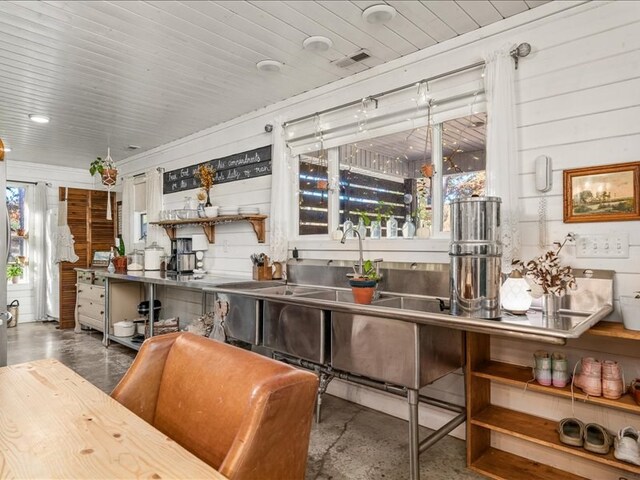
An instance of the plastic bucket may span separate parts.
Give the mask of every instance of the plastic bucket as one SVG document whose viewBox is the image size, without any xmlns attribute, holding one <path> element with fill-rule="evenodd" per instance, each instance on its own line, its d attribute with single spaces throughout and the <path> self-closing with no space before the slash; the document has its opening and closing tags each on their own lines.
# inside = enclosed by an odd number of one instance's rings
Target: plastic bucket
<svg viewBox="0 0 640 480">
<path fill-rule="evenodd" d="M 7 304 L 7 309 L 12 316 L 11 320 L 7 323 L 8 327 L 16 327 L 18 322 L 19 312 L 19 302 L 17 299 L 12 301 L 8 306 Z"/>
</svg>

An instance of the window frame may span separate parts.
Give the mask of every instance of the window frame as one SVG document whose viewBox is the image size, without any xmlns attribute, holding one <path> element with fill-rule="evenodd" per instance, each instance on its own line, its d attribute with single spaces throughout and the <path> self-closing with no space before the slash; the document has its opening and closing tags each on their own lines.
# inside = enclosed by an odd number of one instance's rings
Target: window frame
<svg viewBox="0 0 640 480">
<path fill-rule="evenodd" d="M 431 185 L 432 205 L 432 229 L 430 238 L 426 239 L 413 238 L 410 242 L 425 242 L 430 245 L 438 244 L 450 240 L 450 232 L 442 230 L 443 204 L 443 163 L 442 124 L 447 121 L 479 113 L 487 113 L 486 100 L 471 102 L 471 106 L 467 105 L 460 106 L 441 112 L 434 113 L 431 117 L 431 132 L 433 145 L 432 152 L 432 160 L 435 170 Z M 299 201 L 296 203 L 293 214 L 294 219 L 293 238 L 296 242 L 318 242 L 340 240 L 342 231 L 339 221 L 339 188 L 332 184 L 331 178 L 339 178 L 339 146 L 334 146 L 326 149 L 329 182 L 328 209 L 328 234 L 299 235 L 300 214 Z M 381 136 L 427 126 L 429 122 L 426 116 L 424 118 L 392 123 L 382 128 L 377 129 L 375 138 Z M 300 191 L 299 185 L 300 159 L 300 154 L 290 156 L 294 178 L 296 179 L 295 198 L 299 200 Z M 390 246 L 407 239 L 390 239 L 386 238 L 371 240 L 368 236 L 366 241 L 370 240 L 384 249 L 395 249 Z M 487 178 L 489 175 L 488 164 L 485 168 Z"/>
<path fill-rule="evenodd" d="M 32 196 L 33 192 L 32 185 L 17 181 L 6 181 L 5 190 L 9 188 L 22 188 L 25 190 L 24 199 L 24 205 L 22 211 L 24 218 L 23 223 L 26 235 L 21 237 L 24 251 L 27 261 L 27 265 L 22 265 L 23 269 L 23 274 L 18 282 L 14 283 L 7 277 L 7 288 L 18 289 L 23 288 L 31 288 L 32 280 L 31 263 L 32 251 L 29 239 L 29 234 L 32 230 L 32 219 L 30 214 L 29 205 L 33 200 Z M 11 238 L 18 235 L 11 231 Z M 10 250 L 11 246 L 9 243 L 8 247 Z"/>
</svg>

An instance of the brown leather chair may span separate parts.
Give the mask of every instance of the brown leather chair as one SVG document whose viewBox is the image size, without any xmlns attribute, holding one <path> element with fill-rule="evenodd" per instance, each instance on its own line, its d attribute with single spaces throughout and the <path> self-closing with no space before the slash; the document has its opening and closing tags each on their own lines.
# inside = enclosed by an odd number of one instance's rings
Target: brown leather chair
<svg viewBox="0 0 640 480">
<path fill-rule="evenodd" d="M 231 480 L 252 479 L 303 479 L 305 472 L 313 408 L 318 383 L 315 375 L 242 349 L 189 333 L 177 333 L 158 336 L 145 341 L 133 364 L 112 393 L 112 397 Z"/>
</svg>

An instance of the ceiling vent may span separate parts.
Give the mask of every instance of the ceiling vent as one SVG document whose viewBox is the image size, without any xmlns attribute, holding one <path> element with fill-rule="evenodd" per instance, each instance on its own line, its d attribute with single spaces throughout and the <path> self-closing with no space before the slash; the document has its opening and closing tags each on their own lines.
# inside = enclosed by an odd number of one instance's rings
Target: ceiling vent
<svg viewBox="0 0 640 480">
<path fill-rule="evenodd" d="M 350 66 L 358 62 L 360 62 L 370 57 L 367 51 L 363 49 L 349 56 L 343 58 L 337 61 L 335 61 L 335 65 L 341 68 L 345 68 Z"/>
</svg>

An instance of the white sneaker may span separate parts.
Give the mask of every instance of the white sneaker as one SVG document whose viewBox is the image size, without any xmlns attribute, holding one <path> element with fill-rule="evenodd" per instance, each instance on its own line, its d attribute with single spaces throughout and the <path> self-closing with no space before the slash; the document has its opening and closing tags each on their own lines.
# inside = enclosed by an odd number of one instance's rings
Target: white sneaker
<svg viewBox="0 0 640 480">
<path fill-rule="evenodd" d="M 634 427 L 628 426 L 619 431 L 614 443 L 615 446 L 614 455 L 617 459 L 637 465 L 640 465 L 640 439 L 639 441 L 640 434 Z"/>
</svg>

